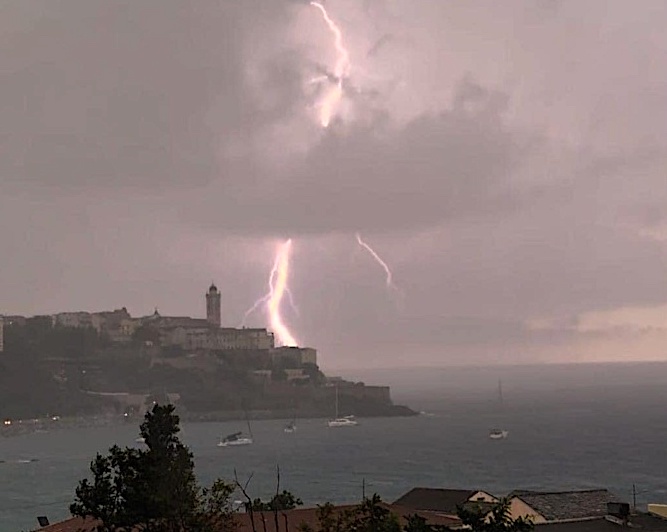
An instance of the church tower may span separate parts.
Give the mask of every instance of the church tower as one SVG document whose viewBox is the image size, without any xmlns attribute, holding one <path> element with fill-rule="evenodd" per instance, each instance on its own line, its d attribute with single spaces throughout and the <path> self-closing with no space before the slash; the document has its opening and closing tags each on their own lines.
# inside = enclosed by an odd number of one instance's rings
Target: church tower
<svg viewBox="0 0 667 532">
<path fill-rule="evenodd" d="M 212 283 L 206 295 L 206 318 L 208 322 L 217 327 L 221 327 L 221 295 L 216 286 Z"/>
</svg>

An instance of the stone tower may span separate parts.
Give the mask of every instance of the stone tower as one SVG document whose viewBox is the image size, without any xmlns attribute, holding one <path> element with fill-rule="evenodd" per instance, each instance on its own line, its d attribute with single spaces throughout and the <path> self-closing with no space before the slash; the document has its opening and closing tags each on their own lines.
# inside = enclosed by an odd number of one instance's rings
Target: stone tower
<svg viewBox="0 0 667 532">
<path fill-rule="evenodd" d="M 208 322 L 217 327 L 221 327 L 221 295 L 216 286 L 212 283 L 206 295 L 206 317 Z"/>
</svg>

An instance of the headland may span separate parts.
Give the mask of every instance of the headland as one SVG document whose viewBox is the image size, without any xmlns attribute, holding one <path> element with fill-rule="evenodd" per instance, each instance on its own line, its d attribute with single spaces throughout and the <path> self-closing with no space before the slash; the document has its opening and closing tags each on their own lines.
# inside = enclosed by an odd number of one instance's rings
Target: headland
<svg viewBox="0 0 667 532">
<path fill-rule="evenodd" d="M 0 326 L 3 332 L 2 375 L 3 385 L 0 389 L 0 418 L 8 421 L 43 420 L 35 423 L 82 424 L 116 421 L 132 421 L 154 402 L 176 403 L 184 420 L 225 420 L 249 417 L 258 419 L 352 415 L 363 417 L 416 415 L 410 408 L 393 404 L 389 386 L 371 386 L 324 374 L 319 368 L 316 348 L 295 346 L 277 346 L 272 332 L 265 328 L 225 327 L 221 326 L 220 293 L 213 283 L 205 294 L 206 318 L 161 315 L 158 311 L 144 317 L 132 317 L 126 308 L 99 312 L 65 312 L 52 315 L 30 317 L 5 315 Z M 2 426 L 2 432 L 18 430 L 9 423 Z"/>
</svg>

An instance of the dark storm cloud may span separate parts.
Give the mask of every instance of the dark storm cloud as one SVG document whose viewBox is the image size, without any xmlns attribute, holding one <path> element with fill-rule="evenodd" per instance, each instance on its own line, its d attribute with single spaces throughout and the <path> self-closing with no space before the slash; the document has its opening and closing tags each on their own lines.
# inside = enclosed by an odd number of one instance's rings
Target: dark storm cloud
<svg viewBox="0 0 667 532">
<path fill-rule="evenodd" d="M 597 353 L 590 342 L 614 340 L 613 332 L 584 333 L 576 327 L 578 316 L 632 306 L 651 307 L 667 302 L 666 160 L 667 72 L 664 2 L 432 2 L 428 0 L 330 3 L 332 11 L 344 24 L 358 72 L 376 80 L 349 101 L 352 112 L 323 132 L 311 117 L 316 91 L 306 80 L 330 60 L 331 40 L 309 15 L 307 3 L 294 1 L 106 2 L 99 0 L 40 1 L 3 4 L 0 19 L 0 68 L 0 214 L 3 275 L 0 279 L 0 312 L 34 313 L 127 305 L 137 315 L 156 306 L 175 314 L 201 314 L 201 287 L 214 277 L 223 291 L 225 320 L 232 326 L 264 288 L 272 251 L 265 238 L 295 237 L 292 288 L 303 313 L 288 316 L 297 337 L 321 349 L 327 360 L 387 362 L 551 360 Z M 352 239 L 355 230 L 361 230 L 392 266 L 404 298 L 397 302 L 385 291 L 383 274 Z M 551 325 L 535 329 L 529 323 L 543 319 Z"/>
<path fill-rule="evenodd" d="M 292 116 L 302 96 L 298 57 L 293 50 L 278 48 L 261 68 L 261 88 L 272 96 L 271 105 L 261 105 L 246 78 L 243 60 L 246 48 L 254 45 L 243 29 L 289 11 L 264 4 L 252 15 L 233 3 L 184 5 L 178 4 L 129 3 L 112 6 L 102 2 L 69 3 L 36 18 L 37 30 L 17 32 L 9 37 L 16 54 L 9 59 L 3 114 L 5 123 L 17 124 L 7 135 L 0 170 L 8 181 L 93 193 L 100 188 L 137 191 L 171 196 L 210 184 L 212 193 L 194 198 L 193 204 L 204 203 L 193 218 L 191 209 L 183 222 L 213 224 L 239 233 L 272 234 L 423 227 L 459 216 L 478 216 L 513 208 L 520 199 L 508 189 L 508 177 L 517 165 L 520 149 L 502 121 L 506 97 L 466 79 L 460 83 L 451 109 L 419 116 L 397 131 L 379 114 L 372 123 L 322 135 L 305 156 L 276 169 L 255 150 L 240 159 L 219 156 L 227 143 L 251 145 L 259 130 Z M 206 209 L 207 198 L 215 198 L 215 204 Z"/>
<path fill-rule="evenodd" d="M 178 2 L 127 2 L 113 3 L 95 1 L 31 2 L 30 24 L 18 25 L 3 37 L 4 48 L 13 50 L 1 58 L 3 92 L 0 110 L 4 126 L 0 171 L 4 178 L 29 184 L 57 186 L 66 192 L 69 187 L 150 189 L 158 185 L 164 187 L 200 185 L 220 175 L 216 155 L 220 137 L 246 129 L 266 118 L 254 111 L 243 80 L 242 52 L 247 36 L 242 29 L 247 21 L 239 4 L 231 2 L 186 4 Z M 273 16 L 285 11 L 265 3 L 257 18 Z M 6 8 L 8 20 L 24 11 L 30 8 L 18 5 Z"/>
<path fill-rule="evenodd" d="M 378 231 L 402 230 L 431 226 L 454 218 L 495 216 L 500 212 L 514 209 L 530 191 L 511 190 L 510 176 L 517 167 L 522 150 L 517 139 L 505 128 L 502 118 L 502 95 L 492 93 L 469 81 L 465 81 L 458 87 L 454 106 L 450 111 L 420 116 L 396 132 L 380 116 L 370 126 L 326 133 L 303 158 L 290 165 L 267 168 L 263 163 L 250 159 L 235 161 L 227 170 L 224 185 L 218 189 L 214 186 L 198 211 L 200 217 L 208 209 L 210 222 L 232 230 L 265 234 L 325 233 L 331 231 L 353 231 L 359 229 Z"/>
</svg>

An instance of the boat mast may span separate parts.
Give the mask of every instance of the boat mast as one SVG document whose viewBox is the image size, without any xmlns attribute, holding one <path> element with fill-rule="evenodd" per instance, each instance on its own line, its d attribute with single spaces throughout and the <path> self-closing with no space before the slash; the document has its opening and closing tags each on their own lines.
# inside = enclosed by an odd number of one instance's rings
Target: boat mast
<svg viewBox="0 0 667 532">
<path fill-rule="evenodd" d="M 247 411 L 244 413 L 246 414 L 246 418 L 248 430 L 251 440 L 252 438 L 253 440 L 253 436 L 251 428 Z"/>
<path fill-rule="evenodd" d="M 336 385 L 335 392 L 335 419 L 338 419 L 339 417 L 339 402 L 338 385 Z"/>
<path fill-rule="evenodd" d="M 502 386 L 502 382 L 499 378 L 498 385 L 498 396 L 499 404 L 502 410 L 503 404 Z"/>
</svg>

